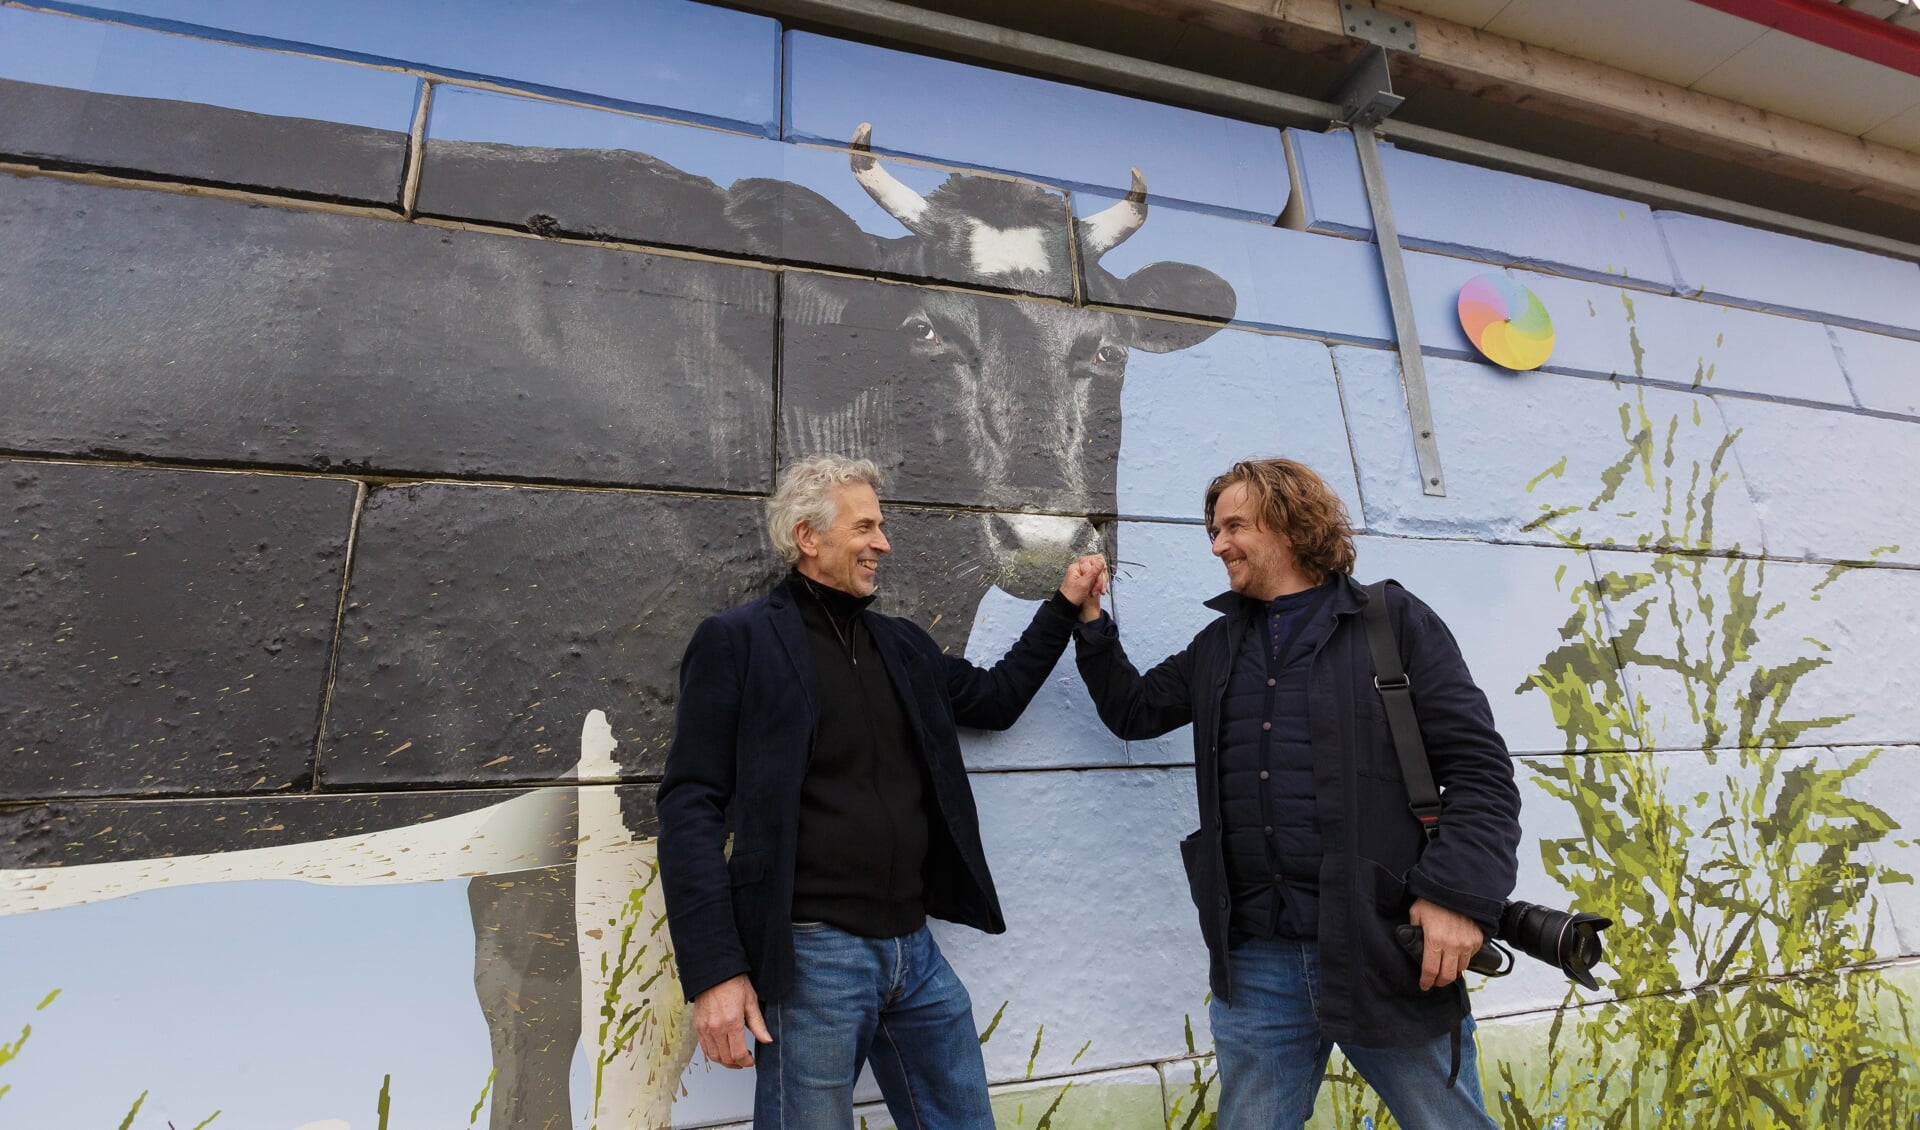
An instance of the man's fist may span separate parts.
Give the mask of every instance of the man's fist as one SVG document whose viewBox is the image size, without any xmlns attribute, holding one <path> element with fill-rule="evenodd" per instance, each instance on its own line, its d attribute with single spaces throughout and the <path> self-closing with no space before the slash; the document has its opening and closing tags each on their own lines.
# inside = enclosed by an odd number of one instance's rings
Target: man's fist
<svg viewBox="0 0 1920 1130">
<path fill-rule="evenodd" d="M 742 974 L 711 987 L 694 999 L 694 1026 L 702 1049 L 710 1061 L 732 1069 L 753 1066 L 754 1058 L 743 1033 L 749 1027 L 759 1043 L 772 1042 L 759 1009 L 756 994 L 747 975 Z"/>
<path fill-rule="evenodd" d="M 1467 968 L 1469 962 L 1485 941 L 1483 931 L 1472 919 L 1423 899 L 1415 899 L 1410 911 L 1410 923 L 1422 928 L 1425 948 L 1422 963 L 1420 987 L 1423 991 L 1452 984 Z"/>
<path fill-rule="evenodd" d="M 1095 554 L 1080 557 L 1070 564 L 1060 587 L 1062 594 L 1080 608 L 1080 620 L 1087 621 L 1097 619 L 1100 613 L 1099 598 L 1106 593 L 1108 581 L 1107 563 L 1102 555 Z"/>
</svg>

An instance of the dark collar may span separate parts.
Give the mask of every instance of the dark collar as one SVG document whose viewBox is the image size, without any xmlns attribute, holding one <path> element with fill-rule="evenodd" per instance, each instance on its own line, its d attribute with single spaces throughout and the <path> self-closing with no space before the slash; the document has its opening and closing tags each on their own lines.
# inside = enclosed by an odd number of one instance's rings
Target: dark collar
<svg viewBox="0 0 1920 1130">
<path fill-rule="evenodd" d="M 1369 599 L 1363 587 L 1348 574 L 1334 574 L 1331 578 L 1333 582 L 1329 596 L 1329 603 L 1334 615 L 1349 614 L 1365 606 Z M 1230 615 L 1245 612 L 1264 614 L 1269 606 L 1267 602 L 1257 600 L 1229 590 L 1204 602 L 1206 607 L 1220 613 Z"/>
<path fill-rule="evenodd" d="M 877 594 L 860 597 L 815 581 L 803 575 L 797 569 L 790 572 L 785 585 L 796 597 L 803 596 L 810 598 L 822 606 L 832 619 L 844 624 L 849 622 L 873 603 Z"/>
</svg>

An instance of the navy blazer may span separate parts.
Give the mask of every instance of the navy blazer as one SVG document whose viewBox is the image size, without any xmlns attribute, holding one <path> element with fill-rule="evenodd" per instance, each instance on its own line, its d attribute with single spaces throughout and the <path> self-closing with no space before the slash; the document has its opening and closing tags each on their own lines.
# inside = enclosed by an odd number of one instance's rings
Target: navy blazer
<svg viewBox="0 0 1920 1130">
<path fill-rule="evenodd" d="M 810 646 L 790 578 L 768 596 L 708 618 L 697 627 L 682 661 L 674 734 L 657 796 L 660 876 L 683 989 L 689 1001 L 711 986 L 747 972 L 762 1001 L 779 1000 L 791 986 L 794 960 L 790 919 L 801 786 L 810 758 L 820 700 Z M 957 726 L 1004 730 L 1017 720 L 1064 652 L 1075 621 L 1051 601 L 1041 607 L 1022 636 L 990 670 L 944 653 L 928 633 L 910 621 L 866 609 L 862 614 L 906 714 L 912 735 L 931 772 L 931 803 L 924 900 L 930 915 L 998 934 L 1006 930 L 979 836 L 977 815 L 958 740 Z M 733 806 L 733 850 L 725 854 L 728 805 Z"/>
</svg>

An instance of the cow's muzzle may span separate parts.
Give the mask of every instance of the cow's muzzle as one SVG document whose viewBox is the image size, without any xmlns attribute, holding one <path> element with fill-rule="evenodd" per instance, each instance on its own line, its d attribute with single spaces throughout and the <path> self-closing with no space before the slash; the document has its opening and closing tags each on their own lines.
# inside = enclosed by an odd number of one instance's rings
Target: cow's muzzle
<svg viewBox="0 0 1920 1130">
<path fill-rule="evenodd" d="M 986 516 L 988 539 L 996 568 L 996 584 L 1012 595 L 1024 599 L 1046 599 L 1058 589 L 1069 564 L 1079 556 L 1103 551 L 1099 531 L 1086 519 L 1056 516 L 1017 514 L 994 514 Z"/>
</svg>

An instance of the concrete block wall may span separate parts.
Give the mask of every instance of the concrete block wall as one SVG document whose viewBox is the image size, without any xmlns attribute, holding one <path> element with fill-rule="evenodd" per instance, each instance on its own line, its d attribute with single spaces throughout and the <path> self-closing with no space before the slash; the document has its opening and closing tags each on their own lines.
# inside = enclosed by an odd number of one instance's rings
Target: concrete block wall
<svg viewBox="0 0 1920 1130">
<path fill-rule="evenodd" d="M 918 618 L 948 649 L 990 662 L 1056 582 L 1068 550 L 1103 547 L 1120 562 L 1112 604 L 1132 654 L 1148 662 L 1185 645 L 1222 582 L 1199 525 L 1204 483 L 1236 457 L 1286 453 L 1321 469 L 1361 528 L 1359 574 L 1400 579 L 1447 619 L 1493 706 L 1527 796 L 1519 897 L 1613 914 L 1613 963 L 1594 994 L 1534 962 L 1475 990 L 1488 1092 L 1505 1127 L 1664 1117 L 1705 1094 L 1743 1125 L 1788 1102 L 1802 1125 L 1905 1125 L 1914 1117 L 1915 1039 L 1898 1004 L 1920 986 L 1920 898 L 1913 894 L 1920 561 L 1920 267 L 1391 149 L 1386 153 L 1450 493 L 1420 491 L 1384 286 L 1349 138 L 1270 128 L 825 37 L 681 0 L 569 5 L 535 21 L 504 4 L 474 5 L 454 27 L 433 4 L 244 5 L 211 0 L 120 0 L 105 7 L 1 6 L 0 149 L 0 576 L 0 1025 L 30 1026 L 0 1062 L 0 1122 L 29 1126 L 320 1127 L 725 1126 L 747 1117 L 752 1080 L 698 1058 L 673 979 L 652 865 L 652 795 L 670 734 L 679 653 L 699 618 L 759 593 L 776 573 L 759 508 L 782 462 L 819 449 L 872 455 L 889 471 L 885 609 Z M 1205 1126 L 1214 1096 L 1203 957 L 1174 844 L 1196 824 L 1187 737 L 1123 743 L 1098 725 L 1069 659 L 1014 729 L 965 743 L 1010 934 L 939 933 L 974 996 L 1003 1127 Z M 1477 361 L 1452 309 L 1468 278 L 1505 273 L 1542 297 L 1559 335 L 1543 370 L 1517 375 Z M 1315 1125 L 1383 1125 L 1377 1100 L 1336 1071 Z M 854 178 L 849 150 L 862 123 L 896 183 L 891 211 Z M 1093 242 L 1139 169 L 1149 216 L 1120 246 Z M 1738 1071 L 1780 1080 L 1772 1101 L 1722 1089 Z M 1304 228 L 1278 227 L 1297 181 Z M 990 424 L 964 383 L 999 395 Z"/>
</svg>

